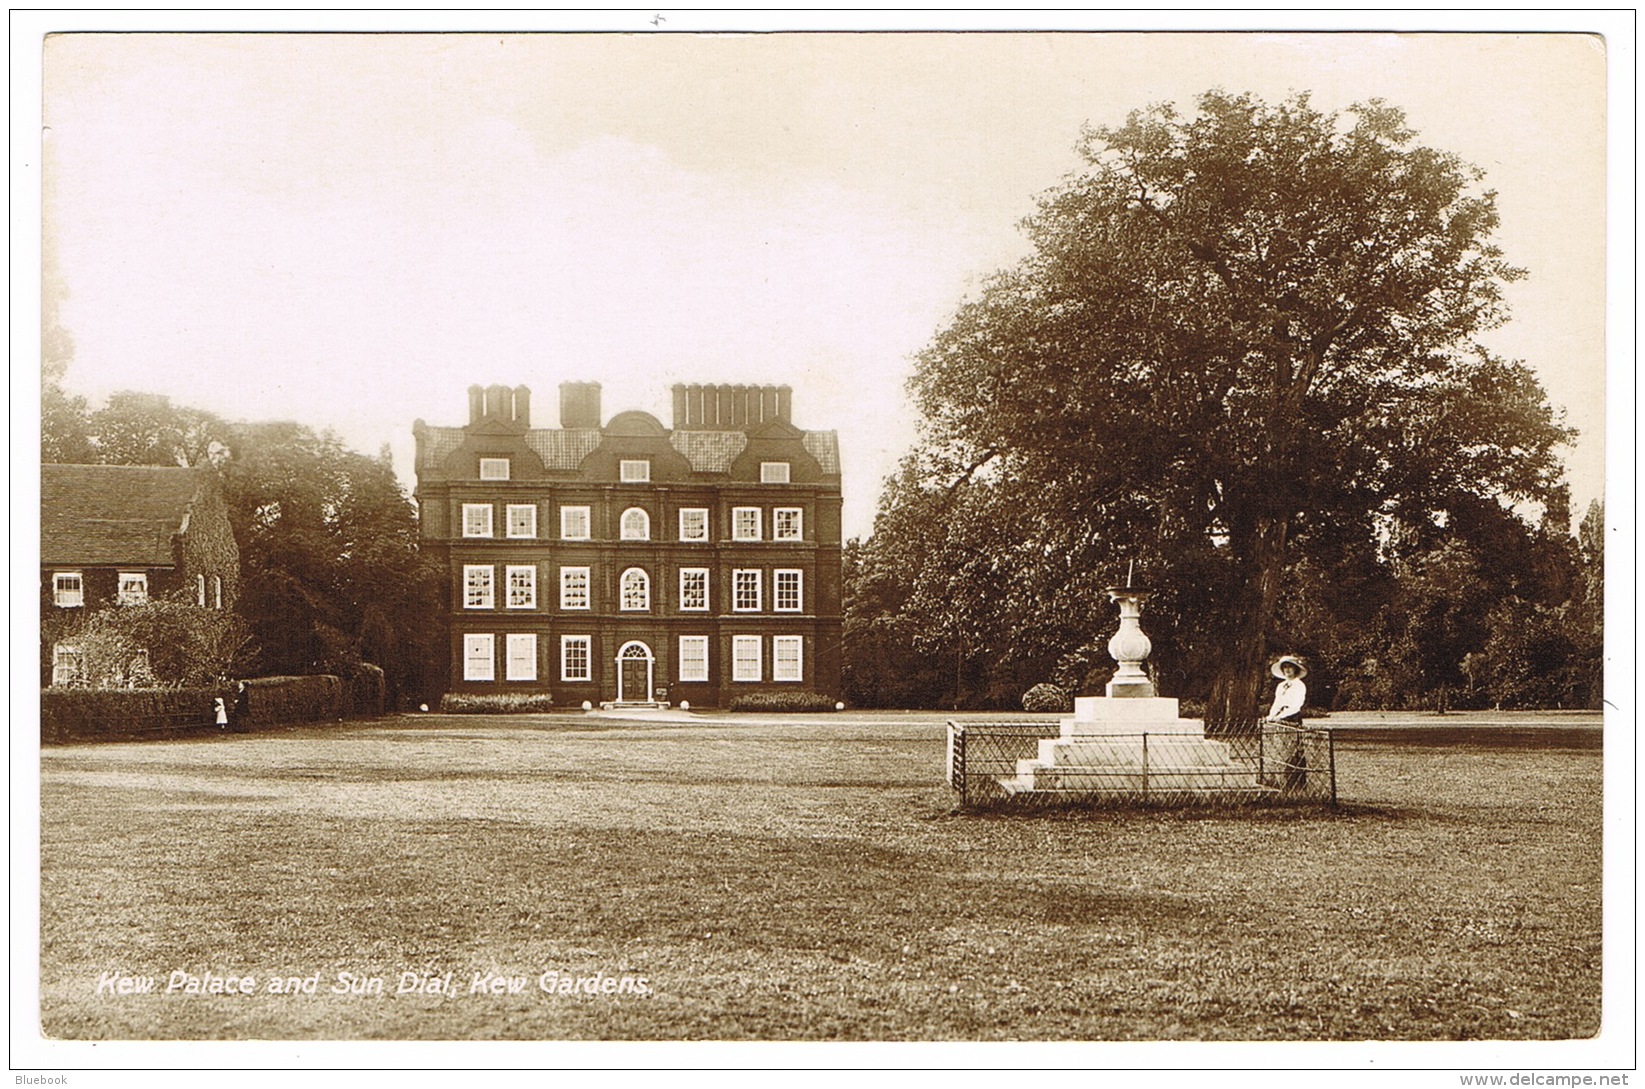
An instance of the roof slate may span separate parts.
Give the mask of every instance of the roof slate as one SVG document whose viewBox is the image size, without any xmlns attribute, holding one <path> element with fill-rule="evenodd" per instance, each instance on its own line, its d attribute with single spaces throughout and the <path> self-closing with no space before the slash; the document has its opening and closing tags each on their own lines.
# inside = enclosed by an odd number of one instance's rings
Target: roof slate
<svg viewBox="0 0 1645 1089">
<path fill-rule="evenodd" d="M 41 537 L 43 565 L 166 567 L 173 566 L 172 536 L 183 529 L 190 505 L 201 485 L 195 470 L 176 467 L 96 465 L 43 465 L 42 470 Z"/>
<path fill-rule="evenodd" d="M 442 466 L 446 459 L 460 447 L 465 433 L 463 428 L 427 426 L 422 430 L 423 440 L 419 448 L 421 458 L 418 468 L 436 468 Z"/>
<path fill-rule="evenodd" d="M 675 430 L 669 433 L 670 443 L 688 460 L 694 472 L 725 473 L 747 447 L 748 437 L 744 431 Z M 546 469 L 553 471 L 576 471 L 603 439 L 603 431 L 593 428 L 533 429 L 525 433 L 525 442 L 542 460 Z M 464 428 L 425 426 L 420 468 L 441 468 L 448 457 L 461 446 L 466 433 Z M 803 448 L 818 461 L 824 474 L 840 473 L 837 434 L 833 431 L 812 431 L 802 433 Z"/>
<path fill-rule="evenodd" d="M 579 468 L 583 460 L 598 447 L 602 437 L 600 430 L 591 428 L 527 430 L 525 437 L 527 444 L 541 458 L 546 469 L 573 471 Z"/>
<path fill-rule="evenodd" d="M 824 474 L 837 475 L 841 472 L 836 431 L 829 431 L 807 431 L 802 437 L 802 445 L 818 462 L 821 470 Z"/>
<path fill-rule="evenodd" d="M 740 431 L 689 431 L 675 430 L 670 435 L 670 442 L 690 463 L 694 472 L 726 472 L 747 446 L 747 435 Z"/>
</svg>

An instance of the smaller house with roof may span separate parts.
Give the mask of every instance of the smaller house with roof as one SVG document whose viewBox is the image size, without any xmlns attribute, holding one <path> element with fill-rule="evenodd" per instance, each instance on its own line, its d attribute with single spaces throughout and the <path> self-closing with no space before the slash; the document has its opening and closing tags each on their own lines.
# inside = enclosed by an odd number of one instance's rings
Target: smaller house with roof
<svg viewBox="0 0 1645 1089">
<path fill-rule="evenodd" d="M 239 591 L 239 555 L 215 473 L 207 469 L 154 466 L 48 464 L 42 466 L 41 547 L 42 583 L 42 684 L 67 684 L 76 679 L 81 663 L 72 639 L 84 616 L 102 607 L 138 605 L 162 598 L 212 609 L 232 609 Z"/>
</svg>

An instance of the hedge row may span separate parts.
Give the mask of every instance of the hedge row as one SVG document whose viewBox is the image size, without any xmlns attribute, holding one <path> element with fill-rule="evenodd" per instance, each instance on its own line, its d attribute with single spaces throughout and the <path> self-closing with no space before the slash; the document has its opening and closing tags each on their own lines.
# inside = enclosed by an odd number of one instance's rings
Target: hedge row
<svg viewBox="0 0 1645 1089">
<path fill-rule="evenodd" d="M 234 691 L 209 688 L 127 689 L 52 689 L 41 692 L 42 742 L 57 742 L 107 737 L 131 737 L 213 726 L 215 699 L 222 698 L 232 707 Z"/>
<path fill-rule="evenodd" d="M 439 709 L 441 713 L 456 714 L 505 714 L 550 712 L 553 708 L 553 701 L 550 694 L 467 694 L 447 693 L 442 698 Z"/>
<path fill-rule="evenodd" d="M 245 705 L 234 726 L 254 726 L 334 720 L 344 717 L 344 692 L 342 679 L 331 675 L 311 675 L 256 678 L 245 682 Z"/>
<path fill-rule="evenodd" d="M 747 692 L 733 697 L 728 705 L 728 711 L 739 712 L 807 713 L 836 711 L 836 700 L 832 696 L 812 691 Z"/>
<path fill-rule="evenodd" d="M 347 684 L 337 676 L 325 675 L 257 678 L 245 681 L 243 692 L 236 688 L 96 689 L 46 688 L 41 693 L 42 741 L 47 743 L 106 738 L 151 736 L 165 733 L 216 728 L 215 701 L 223 698 L 232 730 L 383 714 L 385 688 L 381 669 L 369 666 Z"/>
</svg>

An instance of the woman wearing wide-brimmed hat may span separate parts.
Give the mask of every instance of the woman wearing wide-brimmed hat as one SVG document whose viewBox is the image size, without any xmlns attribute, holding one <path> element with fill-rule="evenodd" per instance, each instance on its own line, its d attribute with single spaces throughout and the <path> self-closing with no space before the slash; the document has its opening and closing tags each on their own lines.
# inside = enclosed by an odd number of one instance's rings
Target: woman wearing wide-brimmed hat
<svg viewBox="0 0 1645 1089">
<path fill-rule="evenodd" d="M 1271 674 L 1281 681 L 1276 688 L 1273 704 L 1265 720 L 1299 727 L 1302 723 L 1302 712 L 1306 699 L 1306 687 L 1302 680 L 1307 674 L 1306 665 L 1298 658 L 1286 654 L 1278 658 L 1271 667 Z"/>
</svg>

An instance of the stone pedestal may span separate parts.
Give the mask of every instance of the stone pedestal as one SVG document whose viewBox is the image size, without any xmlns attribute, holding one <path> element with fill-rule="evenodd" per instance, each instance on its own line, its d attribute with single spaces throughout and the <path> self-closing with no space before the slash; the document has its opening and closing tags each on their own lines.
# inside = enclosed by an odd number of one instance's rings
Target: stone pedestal
<svg viewBox="0 0 1645 1089">
<path fill-rule="evenodd" d="M 1262 791 L 1250 767 L 1234 764 L 1225 743 L 1206 739 L 1200 721 L 1180 719 L 1177 698 L 1160 698 L 1142 666 L 1153 648 L 1140 623 L 1142 608 L 1151 591 L 1127 585 L 1107 588 L 1107 593 L 1120 611 L 1120 624 L 1107 646 L 1118 666 L 1102 697 L 1076 698 L 1074 717 L 1061 720 L 1060 736 L 1039 741 L 1037 757 L 1018 761 L 1015 777 L 998 780 L 1008 794 L 1043 792 L 1110 793 L 1146 796 L 1157 792 Z"/>
<path fill-rule="evenodd" d="M 1107 698 L 1086 697 L 1076 700 L 1074 717 L 1061 720 L 1060 736 L 1041 740 L 1037 757 L 1019 761 L 1016 776 L 999 781 L 1008 793 L 1065 791 L 1139 793 L 1179 791 L 1258 789 L 1251 768 L 1233 763 L 1226 743 L 1205 739 L 1201 722 L 1179 718 L 1177 699 L 1156 697 Z"/>
<path fill-rule="evenodd" d="M 1120 627 L 1107 643 L 1110 656 L 1117 662 L 1117 669 L 1105 690 L 1109 699 L 1148 699 L 1157 696 L 1154 687 L 1141 666 L 1152 651 L 1151 641 L 1141 629 L 1140 618 L 1143 605 L 1151 591 L 1128 587 L 1109 587 L 1107 592 L 1120 611 Z M 1174 707 L 1171 714 L 1175 717 Z"/>
</svg>

